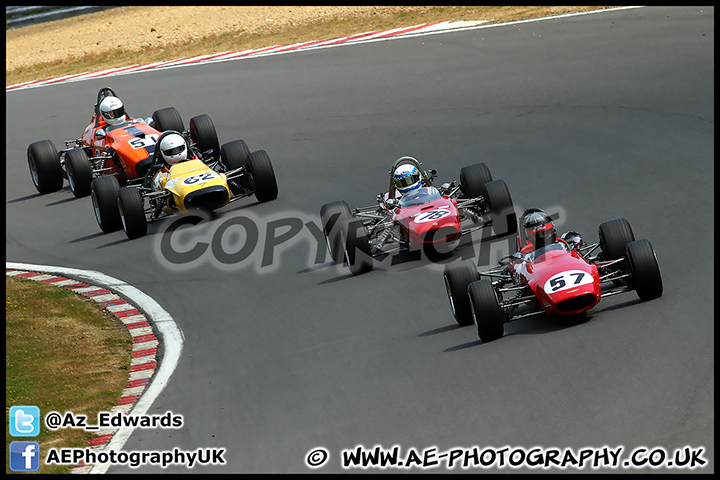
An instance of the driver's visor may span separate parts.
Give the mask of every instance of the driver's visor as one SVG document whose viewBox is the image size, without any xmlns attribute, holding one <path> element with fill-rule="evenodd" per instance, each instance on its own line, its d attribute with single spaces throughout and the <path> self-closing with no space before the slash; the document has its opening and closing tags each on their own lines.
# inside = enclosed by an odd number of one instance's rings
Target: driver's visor
<svg viewBox="0 0 720 480">
<path fill-rule="evenodd" d="M 410 186 L 418 182 L 420 178 L 419 174 L 415 172 L 412 172 L 402 177 L 395 177 L 395 182 L 397 187 L 402 188 Z"/>
<path fill-rule="evenodd" d="M 121 118 L 124 114 L 125 116 L 125 111 L 124 107 L 121 107 L 114 110 L 108 112 L 104 112 L 103 115 L 107 118 L 112 119 L 116 119 Z"/>
<path fill-rule="evenodd" d="M 167 156 L 175 156 L 185 151 L 185 145 L 179 145 L 181 146 L 171 148 L 169 149 L 163 150 L 163 154 Z"/>
<path fill-rule="evenodd" d="M 530 235 L 545 231 L 553 227 L 551 223 L 547 223 L 547 224 L 529 228 L 526 231 L 527 234 Z"/>
</svg>

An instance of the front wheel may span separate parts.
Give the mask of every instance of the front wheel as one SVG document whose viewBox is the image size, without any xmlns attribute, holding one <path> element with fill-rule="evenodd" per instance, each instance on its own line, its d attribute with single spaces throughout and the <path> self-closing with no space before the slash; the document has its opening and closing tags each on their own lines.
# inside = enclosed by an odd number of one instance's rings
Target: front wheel
<svg viewBox="0 0 720 480">
<path fill-rule="evenodd" d="M 122 221 L 118 208 L 117 199 L 120 186 L 116 177 L 112 176 L 103 176 L 93 180 L 91 184 L 91 199 L 96 219 L 98 224 L 103 232 L 110 233 L 122 229 Z"/>
<path fill-rule="evenodd" d="M 259 150 L 254 152 L 250 153 L 249 158 L 250 174 L 251 174 L 255 190 L 255 195 L 258 202 L 262 203 L 276 199 L 278 195 L 278 189 L 273 168 L 268 155 L 264 150 Z"/>
<path fill-rule="evenodd" d="M 63 185 L 63 173 L 58 151 L 54 145 L 50 140 L 42 140 L 29 145 L 27 149 L 27 156 L 28 164 L 32 180 L 35 187 L 40 194 L 45 194 L 57 191 L 61 189 Z"/>
<path fill-rule="evenodd" d="M 359 275 L 371 271 L 373 267 L 373 260 L 370 251 L 369 234 L 367 228 L 364 224 L 361 219 L 351 218 L 343 222 L 341 226 L 341 237 L 343 240 L 345 256 L 349 269 L 353 275 Z"/>
<path fill-rule="evenodd" d="M 353 217 L 349 206 L 346 202 L 341 200 L 322 205 L 320 211 L 321 223 L 327 246 L 333 262 L 338 263 L 342 261 L 344 253 L 340 231 L 340 227 L 345 220 Z"/>
<path fill-rule="evenodd" d="M 93 179 L 92 172 L 92 166 L 86 153 L 81 148 L 76 148 L 65 151 L 65 164 L 69 183 L 73 193 L 76 198 L 81 198 L 91 194 L 91 183 Z"/>
<path fill-rule="evenodd" d="M 144 202 L 138 188 L 128 187 L 126 188 L 121 188 L 118 193 L 117 203 L 123 227 L 127 237 L 132 240 L 146 235 L 147 231 L 147 222 L 144 210 Z"/>
<path fill-rule="evenodd" d="M 472 325 L 473 321 L 471 308 L 467 291 L 468 285 L 480 278 L 477 268 L 472 260 L 465 260 L 460 262 L 453 262 L 446 264 L 443 270 L 443 277 L 447 294 L 453 315 L 457 323 L 462 326 Z"/>
<path fill-rule="evenodd" d="M 488 342 L 502 338 L 504 331 L 504 324 L 507 320 L 507 316 L 500 308 L 498 295 L 490 280 L 485 279 L 471 283 L 468 287 L 468 293 L 474 322 L 478 336 L 483 342 Z"/>
<path fill-rule="evenodd" d="M 650 242 L 645 239 L 640 239 L 627 244 L 626 249 L 626 253 L 630 268 L 632 279 L 629 286 L 635 290 L 639 298 L 643 301 L 650 300 L 661 297 L 663 290 L 663 284 L 655 252 Z"/>
</svg>

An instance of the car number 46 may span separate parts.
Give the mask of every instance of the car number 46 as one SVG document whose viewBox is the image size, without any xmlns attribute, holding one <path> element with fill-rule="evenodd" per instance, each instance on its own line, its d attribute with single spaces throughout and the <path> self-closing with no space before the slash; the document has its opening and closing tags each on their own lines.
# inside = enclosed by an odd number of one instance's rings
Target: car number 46
<svg viewBox="0 0 720 480">
<path fill-rule="evenodd" d="M 577 270 L 571 270 L 569 271 L 565 271 L 550 278 L 544 285 L 544 291 L 549 294 L 591 283 L 593 282 L 593 277 L 589 273 Z"/>
</svg>

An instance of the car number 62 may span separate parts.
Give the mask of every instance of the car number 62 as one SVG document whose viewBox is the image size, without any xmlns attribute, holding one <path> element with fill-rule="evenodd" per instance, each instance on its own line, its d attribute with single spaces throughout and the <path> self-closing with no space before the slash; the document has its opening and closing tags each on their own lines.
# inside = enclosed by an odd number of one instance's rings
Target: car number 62
<svg viewBox="0 0 720 480">
<path fill-rule="evenodd" d="M 217 178 L 217 174 L 213 172 L 204 172 L 204 173 L 187 177 L 182 183 L 186 185 L 192 185 L 209 181 L 215 178 Z"/>
</svg>

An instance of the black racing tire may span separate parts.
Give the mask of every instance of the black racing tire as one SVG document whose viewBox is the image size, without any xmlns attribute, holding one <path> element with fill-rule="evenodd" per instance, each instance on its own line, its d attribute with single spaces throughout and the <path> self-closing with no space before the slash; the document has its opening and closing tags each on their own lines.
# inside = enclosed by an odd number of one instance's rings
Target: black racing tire
<svg viewBox="0 0 720 480">
<path fill-rule="evenodd" d="M 487 165 L 482 162 L 463 167 L 460 171 L 460 188 L 465 198 L 474 198 L 482 196 L 485 197 L 485 192 L 484 185 L 493 180 L 491 173 Z"/>
<path fill-rule="evenodd" d="M 268 155 L 264 150 L 259 150 L 249 154 L 249 169 L 253 182 L 256 198 L 258 202 L 262 203 L 276 199 L 278 195 L 278 188 L 273 168 Z"/>
<path fill-rule="evenodd" d="M 162 133 L 163 131 L 172 130 L 182 133 L 184 129 L 183 121 L 181 115 L 175 107 L 167 107 L 153 112 L 152 117 L 155 129 Z"/>
<path fill-rule="evenodd" d="M 190 119 L 189 124 L 189 128 L 191 140 L 195 143 L 200 152 L 203 153 L 209 150 L 213 151 L 209 158 L 214 162 L 220 158 L 220 148 L 217 133 L 214 124 L 209 116 L 205 114 L 201 114 Z"/>
<path fill-rule="evenodd" d="M 41 194 L 45 194 L 57 191 L 61 189 L 63 185 L 63 172 L 58 152 L 53 143 L 49 140 L 42 140 L 29 145 L 27 149 L 27 158 L 31 176 L 34 185 L 37 191 Z"/>
<path fill-rule="evenodd" d="M 468 287 L 468 293 L 474 322 L 478 336 L 484 342 L 488 342 L 496 340 L 502 337 L 504 332 L 504 324 L 507 320 L 507 315 L 503 313 L 499 306 L 499 300 L 498 295 L 490 280 L 484 279 L 471 283 Z"/>
<path fill-rule="evenodd" d="M 325 204 L 321 206 L 320 213 L 322 229 L 331 258 L 336 263 L 340 263 L 344 257 L 344 250 L 341 237 L 340 230 L 342 222 L 353 217 L 350 208 L 347 202 L 341 200 Z"/>
<path fill-rule="evenodd" d="M 95 179 L 91 182 L 91 199 L 97 222 L 103 232 L 108 233 L 119 231 L 122 227 L 122 221 L 118 207 L 117 199 L 120 186 L 116 177 L 112 176 L 102 176 Z"/>
<path fill-rule="evenodd" d="M 493 232 L 497 235 L 509 235 L 517 232 L 517 218 L 509 190 L 504 180 L 497 180 L 486 183 L 484 186 L 486 193 L 485 197 L 492 221 Z"/>
<path fill-rule="evenodd" d="M 624 257 L 626 252 L 626 245 L 635 240 L 634 234 L 628 221 L 624 218 L 618 218 L 601 224 L 598 229 L 598 234 L 603 260 L 607 261 L 614 260 Z"/>
<path fill-rule="evenodd" d="M 83 149 L 79 148 L 75 148 L 65 151 L 65 166 L 70 187 L 75 197 L 80 198 L 90 195 L 91 191 L 91 183 L 93 179 L 92 166 L 87 155 Z"/>
<path fill-rule="evenodd" d="M 471 325 L 473 322 L 472 313 L 467 290 L 469 284 L 481 279 L 475 264 L 472 260 L 463 260 L 465 261 L 447 263 L 444 267 L 443 272 L 443 277 L 447 294 L 453 315 L 457 323 L 462 326 Z"/>
<path fill-rule="evenodd" d="M 220 158 L 227 171 L 235 170 L 249 163 L 250 151 L 247 144 L 244 140 L 239 139 L 223 144 L 220 150 Z"/>
<path fill-rule="evenodd" d="M 139 190 L 133 187 L 127 187 L 119 189 L 117 200 L 118 209 L 121 217 L 123 229 L 130 240 L 135 239 L 143 236 L 147 234 L 147 222 L 144 210 L 144 202 Z"/>
<path fill-rule="evenodd" d="M 342 222 L 341 227 L 341 237 L 343 241 L 345 259 L 352 274 L 359 275 L 371 271 L 373 267 L 373 260 L 370 251 L 369 234 L 367 228 L 361 219 L 355 218 L 351 218 Z"/>
<path fill-rule="evenodd" d="M 663 294 L 663 284 L 655 252 L 650 242 L 646 239 L 640 239 L 628 243 L 626 247 L 626 253 L 632 277 L 629 286 L 635 290 L 640 300 L 646 301 L 658 298 Z"/>
</svg>

